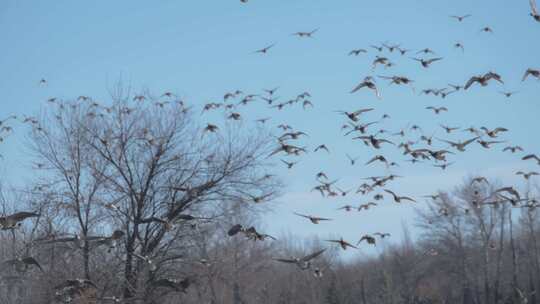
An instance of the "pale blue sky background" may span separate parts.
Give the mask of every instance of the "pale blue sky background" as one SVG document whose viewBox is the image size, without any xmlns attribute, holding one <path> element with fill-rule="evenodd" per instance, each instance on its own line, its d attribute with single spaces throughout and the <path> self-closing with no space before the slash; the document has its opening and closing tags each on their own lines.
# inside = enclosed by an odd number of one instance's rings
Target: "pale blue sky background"
<svg viewBox="0 0 540 304">
<path fill-rule="evenodd" d="M 361 184 L 360 177 L 387 173 L 381 165 L 366 167 L 362 164 L 375 154 L 359 142 L 353 142 L 341 136 L 339 129 L 344 119 L 331 111 L 371 107 L 378 109 L 366 116 L 368 121 L 377 119 L 385 112 L 393 117 L 381 127 L 397 132 L 412 122 L 443 138 L 464 139 L 470 135 L 460 132 L 448 138 L 438 126 L 439 122 L 460 126 L 504 126 L 512 131 L 502 137 L 532 152 L 540 152 L 538 117 L 540 113 L 540 83 L 532 78 L 521 84 L 522 73 L 529 67 L 540 68 L 540 24 L 530 18 L 528 1 L 479 0 L 433 1 L 375 1 L 251 0 L 245 5 L 236 0 L 194 1 L 31 1 L 5 0 L 0 2 L 0 66 L 1 118 L 10 114 L 36 114 L 49 97 L 71 98 L 88 94 L 99 100 L 106 100 L 108 87 L 121 78 L 136 88 L 147 88 L 156 93 L 168 90 L 178 93 L 194 105 L 220 100 L 225 92 L 237 89 L 257 94 L 264 88 L 281 86 L 277 95 L 284 101 L 304 91 L 312 93 L 313 110 L 303 111 L 299 105 L 285 111 L 269 110 L 262 103 L 240 110 L 246 117 L 257 118 L 272 115 L 272 126 L 284 122 L 311 135 L 306 142 L 312 149 L 321 143 L 327 144 L 332 153 L 321 152 L 304 157 L 293 171 L 279 170 L 288 186 L 266 225 L 268 232 L 278 234 L 288 231 L 301 235 L 341 235 L 355 243 L 360 234 L 386 230 L 399 236 L 402 220 L 412 224 L 414 212 L 410 206 L 397 206 L 388 200 L 380 208 L 360 213 L 344 214 L 334 210 L 346 203 L 357 204 L 368 200 L 359 196 L 322 200 L 317 193 L 308 190 L 315 185 L 315 174 L 322 169 L 332 178 L 340 178 L 339 186 L 347 189 Z M 512 176 L 516 169 L 536 169 L 535 164 L 521 162 L 518 155 L 504 154 L 499 146 L 489 153 L 475 144 L 465 153 L 452 158 L 457 163 L 445 172 L 429 165 L 411 166 L 392 148 L 379 151 L 392 160 L 402 162 L 401 167 L 392 172 L 408 177 L 388 186 L 405 195 L 422 195 L 441 189 L 450 189 L 467 174 L 483 174 L 510 182 L 519 181 Z M 406 56 L 384 52 L 397 66 L 387 70 L 379 68 L 374 75 L 405 75 L 414 80 L 416 89 L 445 87 L 449 82 L 463 84 L 472 75 L 494 70 L 502 75 L 506 85 L 491 84 L 486 88 L 474 87 L 466 93 L 451 94 L 447 99 L 414 95 L 409 88 L 388 85 L 382 80 L 378 81 L 383 97 L 381 101 L 376 100 L 371 92 L 362 90 L 354 95 L 347 93 L 364 77 L 371 74 L 370 65 L 376 51 L 356 57 L 346 56 L 352 48 L 365 48 L 385 41 L 402 44 L 404 48 L 416 50 L 429 47 L 445 59 L 426 70 Z M 24 133 L 18 130 L 0 148 L 5 158 L 2 164 L 3 179 L 18 185 L 32 175 L 22 144 Z M 315 226 L 291 214 L 292 210 L 335 218 L 333 222 Z M 451 110 L 438 117 L 423 108 L 428 105 L 445 106 Z M 320 27 L 313 39 L 299 39 L 290 34 L 299 31 L 309 31 Z M 272 43 L 278 43 L 265 57 L 252 52 Z M 352 169 L 349 165 L 344 153 L 360 157 L 359 164 Z M 518 94 L 508 100 L 499 94 L 498 90 L 519 90 Z M 454 15 L 473 14 L 461 24 L 447 16 Z M 465 52 L 452 48 L 456 40 L 465 44 Z M 480 33 L 483 26 L 493 27 L 494 34 Z M 42 77 L 50 83 L 44 88 L 37 84 Z"/>
</svg>

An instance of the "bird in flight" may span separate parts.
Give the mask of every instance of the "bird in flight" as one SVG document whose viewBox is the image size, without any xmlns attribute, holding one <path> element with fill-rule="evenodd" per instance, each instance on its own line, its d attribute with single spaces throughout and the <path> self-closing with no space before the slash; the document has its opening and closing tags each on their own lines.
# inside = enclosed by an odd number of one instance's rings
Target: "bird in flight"
<svg viewBox="0 0 540 304">
<path fill-rule="evenodd" d="M 352 248 L 358 249 L 357 247 L 344 240 L 343 239 L 343 238 L 338 239 L 340 240 L 327 240 L 325 241 L 339 244 L 342 249 L 345 250 L 349 247 Z"/>
<path fill-rule="evenodd" d="M 367 53 L 367 50 L 363 49 L 354 49 L 350 51 L 348 55 L 350 56 L 352 55 L 357 56 L 361 54 L 362 53 Z"/>
<path fill-rule="evenodd" d="M 483 75 L 479 75 L 471 77 L 467 83 L 465 84 L 464 89 L 466 90 L 476 82 L 477 82 L 482 86 L 484 87 L 488 85 L 488 81 L 492 79 L 496 80 L 502 84 L 504 84 L 500 75 L 496 73 L 492 72 L 487 72 L 487 73 Z"/>
<path fill-rule="evenodd" d="M 404 200 L 413 201 L 411 202 L 416 202 L 415 200 L 409 197 L 405 196 L 400 196 L 396 195 L 393 191 L 386 189 L 384 189 L 384 191 L 392 195 L 393 198 L 396 203 L 400 203 Z"/>
<path fill-rule="evenodd" d="M 539 81 L 540 79 L 540 69 L 536 69 L 528 68 L 524 74 L 522 81 L 525 81 L 529 75 L 538 79 Z"/>
<path fill-rule="evenodd" d="M 461 22 L 465 19 L 472 16 L 473 15 L 467 14 L 466 15 L 460 16 L 454 15 L 450 16 L 450 18 L 454 18 L 455 19 L 459 22 Z"/>
<path fill-rule="evenodd" d="M 530 154 L 525 156 L 521 159 L 523 160 L 527 160 L 532 159 L 537 161 L 535 162 L 537 162 L 539 166 L 540 164 L 540 157 L 539 157 L 535 154 Z"/>
<path fill-rule="evenodd" d="M 266 54 L 269 50 L 275 46 L 275 42 L 274 44 L 272 44 L 256 51 L 254 52 L 257 53 Z"/>
<path fill-rule="evenodd" d="M 321 255 L 326 249 L 322 249 L 315 252 L 300 258 L 296 257 L 292 257 L 288 259 L 282 258 L 275 258 L 272 260 L 278 261 L 283 263 L 294 264 L 298 266 L 301 270 L 305 270 L 310 268 L 311 266 L 311 260 L 312 260 Z"/>
<path fill-rule="evenodd" d="M 366 76 L 362 82 L 361 82 L 350 91 L 351 94 L 356 92 L 361 89 L 365 87 L 374 91 L 376 95 L 376 96 L 379 100 L 381 97 L 379 92 L 376 86 L 372 77 L 370 76 Z"/>
<path fill-rule="evenodd" d="M 318 29 L 315 29 L 309 32 L 298 32 L 291 34 L 297 36 L 301 38 L 303 37 L 310 38 L 311 38 L 314 33 L 318 31 Z"/>
<path fill-rule="evenodd" d="M 322 221 L 329 221 L 332 219 L 319 217 L 308 215 L 306 215 L 294 212 L 294 214 L 299 216 L 302 217 L 309 219 L 313 224 L 318 224 Z"/>
<path fill-rule="evenodd" d="M 428 68 L 432 63 L 443 59 L 442 57 L 438 57 L 438 58 L 425 59 L 413 58 L 412 59 L 417 61 L 421 63 L 421 64 L 424 68 Z"/>
</svg>

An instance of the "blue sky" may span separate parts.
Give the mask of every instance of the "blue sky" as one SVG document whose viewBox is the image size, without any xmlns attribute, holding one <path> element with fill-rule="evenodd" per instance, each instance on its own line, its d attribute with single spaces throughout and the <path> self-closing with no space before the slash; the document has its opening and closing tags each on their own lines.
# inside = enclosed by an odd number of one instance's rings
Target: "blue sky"
<svg viewBox="0 0 540 304">
<path fill-rule="evenodd" d="M 107 88 L 120 79 L 136 88 L 147 88 L 156 93 L 168 90 L 175 92 L 194 105 L 220 100 L 225 92 L 237 89 L 258 94 L 263 88 L 280 87 L 277 95 L 284 101 L 305 91 L 310 91 L 315 108 L 305 111 L 298 106 L 279 112 L 261 104 L 241 110 L 242 114 L 253 119 L 272 115 L 271 125 L 285 122 L 311 135 L 305 142 L 312 149 L 324 142 L 332 152 L 309 153 L 293 170 L 279 169 L 280 174 L 288 185 L 265 224 L 268 231 L 277 235 L 289 231 L 299 235 L 342 236 L 355 242 L 361 234 L 386 230 L 398 236 L 403 221 L 413 224 L 412 206 L 399 206 L 387 201 L 379 208 L 362 213 L 343 214 L 334 210 L 345 203 L 358 204 L 368 199 L 358 196 L 326 200 L 308 190 L 316 185 L 315 174 L 323 169 L 331 178 L 340 178 L 339 186 L 347 189 L 361 184 L 360 177 L 389 173 L 380 165 L 365 167 L 364 163 L 374 155 L 374 151 L 341 135 L 339 128 L 345 120 L 332 111 L 372 107 L 377 109 L 365 116 L 368 121 L 376 120 L 385 112 L 393 118 L 380 126 L 396 132 L 414 122 L 428 133 L 449 139 L 468 139 L 463 131 L 447 137 L 438 125 L 504 127 L 511 131 L 502 138 L 531 152 L 540 152 L 540 143 L 537 139 L 540 83 L 532 79 L 522 83 L 521 78 L 527 67 L 540 68 L 540 25 L 530 17 L 528 1 L 464 1 L 365 1 L 251 0 L 246 5 L 234 0 L 205 1 L 26 1 L 7 0 L 0 2 L 0 38 L 2 42 L 0 85 L 2 96 L 0 115 L 37 113 L 49 97 L 71 98 L 87 94 L 99 100 L 107 100 Z M 475 144 L 467 152 L 454 156 L 456 164 L 444 172 L 429 165 L 412 166 L 402 162 L 405 158 L 391 148 L 379 151 L 392 160 L 403 163 L 392 173 L 407 176 L 388 187 L 407 195 L 422 195 L 441 189 L 451 189 L 468 174 L 483 174 L 509 182 L 519 182 L 512 174 L 520 169 L 535 169 L 535 164 L 520 162 L 518 156 L 502 153 L 500 147 L 488 152 Z M 505 85 L 493 84 L 450 95 L 445 100 L 432 96 L 419 96 L 406 87 L 390 86 L 383 80 L 377 80 L 384 98 L 377 100 L 370 91 L 361 90 L 355 94 L 347 93 L 367 75 L 404 75 L 414 80 L 417 93 L 424 88 L 439 88 L 451 83 L 464 84 L 470 76 L 483 73 L 493 69 L 502 75 Z M 388 41 L 413 50 L 429 47 L 445 58 L 426 70 L 406 56 L 384 52 L 396 66 L 371 72 L 371 62 L 377 53 L 369 45 Z M 24 132 L 18 131 L 0 147 L 5 158 L 1 170 L 9 183 L 20 184 L 31 176 L 24 145 Z M 332 217 L 335 221 L 315 226 L 292 215 L 292 211 Z M 450 112 L 437 116 L 423 108 L 430 105 L 448 107 Z M 313 39 L 300 39 L 290 34 L 299 31 L 308 31 L 319 28 Z M 273 43 L 277 44 L 267 55 L 261 56 L 252 52 Z M 367 48 L 369 53 L 354 57 L 346 56 L 353 48 Z M 350 168 L 344 153 L 360 157 L 359 164 Z M 509 100 L 499 94 L 500 90 L 520 91 Z M 447 16 L 473 14 L 460 23 Z M 465 53 L 452 47 L 457 40 L 465 45 Z M 483 26 L 491 26 L 493 34 L 480 33 Z M 44 88 L 37 83 L 42 77 L 50 82 Z"/>
</svg>

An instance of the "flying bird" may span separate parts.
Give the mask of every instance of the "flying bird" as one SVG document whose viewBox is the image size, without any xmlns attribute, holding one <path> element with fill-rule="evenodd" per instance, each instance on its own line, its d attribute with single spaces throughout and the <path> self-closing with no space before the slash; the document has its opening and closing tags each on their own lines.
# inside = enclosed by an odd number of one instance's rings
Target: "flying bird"
<svg viewBox="0 0 540 304">
<path fill-rule="evenodd" d="M 459 16 L 453 15 L 449 17 L 452 18 L 453 18 L 460 22 L 461 22 L 465 19 L 469 17 L 471 17 L 471 15 L 469 14 L 465 14 L 467 15 Z"/>
<path fill-rule="evenodd" d="M 400 196 L 396 195 L 393 191 L 386 189 L 384 189 L 384 191 L 392 195 L 393 198 L 396 203 L 400 203 L 404 200 L 413 201 L 411 202 L 416 202 L 415 200 L 409 197 L 405 196 Z"/>
<path fill-rule="evenodd" d="M 294 214 L 299 216 L 302 217 L 309 219 L 313 224 L 318 224 L 322 221 L 329 221 L 332 219 L 319 217 L 308 215 L 306 215 L 294 212 Z"/>
<path fill-rule="evenodd" d="M 499 74 L 492 72 L 488 72 L 485 74 L 471 77 L 467 83 L 465 84 L 464 89 L 466 90 L 476 82 L 477 82 L 482 86 L 484 87 L 488 85 L 488 81 L 492 79 L 496 80 L 502 84 L 504 84 Z"/>
<path fill-rule="evenodd" d="M 20 226 L 25 219 L 34 217 L 38 217 L 41 215 L 40 214 L 33 212 L 29 212 L 21 211 L 23 212 L 19 212 L 6 216 L 0 217 L 0 225 L 2 230 L 5 230 L 14 229 Z"/>
<path fill-rule="evenodd" d="M 275 46 L 275 42 L 274 44 L 272 44 L 256 51 L 254 52 L 257 53 L 266 54 L 269 50 Z"/>
<path fill-rule="evenodd" d="M 339 244 L 342 249 L 345 250 L 349 247 L 352 248 L 358 249 L 357 247 L 344 240 L 343 239 L 343 238 L 338 239 L 340 240 L 327 240 L 325 241 Z"/>
</svg>

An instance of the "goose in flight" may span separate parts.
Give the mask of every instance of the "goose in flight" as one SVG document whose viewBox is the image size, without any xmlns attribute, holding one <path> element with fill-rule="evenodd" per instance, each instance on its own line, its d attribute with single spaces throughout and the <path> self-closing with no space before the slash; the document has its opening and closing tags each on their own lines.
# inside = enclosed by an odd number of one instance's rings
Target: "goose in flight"
<svg viewBox="0 0 540 304">
<path fill-rule="evenodd" d="M 496 138 L 498 135 L 498 133 L 505 132 L 509 131 L 508 130 L 508 129 L 502 127 L 498 127 L 492 130 L 489 130 L 489 129 L 485 127 L 481 127 L 480 129 L 484 131 L 486 134 L 487 135 L 492 138 Z"/>
<path fill-rule="evenodd" d="M 522 151 L 520 152 L 524 151 L 522 147 L 520 146 L 509 146 L 505 147 L 502 151 L 504 152 L 509 151 L 512 153 L 516 153 L 518 151 Z"/>
<path fill-rule="evenodd" d="M 534 171 L 528 172 L 519 171 L 515 174 L 517 175 L 521 175 L 527 180 L 531 179 L 530 178 L 530 177 L 539 175 L 539 173 Z"/>
<path fill-rule="evenodd" d="M 438 139 L 438 140 L 449 144 L 456 149 L 461 152 L 465 152 L 465 147 L 480 138 L 479 136 L 473 138 L 463 142 L 453 142 L 448 140 Z"/>
<path fill-rule="evenodd" d="M 501 83 L 502 84 L 504 84 L 499 74 L 492 72 L 487 72 L 487 73 L 483 75 L 479 75 L 471 77 L 467 83 L 465 84 L 464 89 L 466 90 L 470 87 L 476 82 L 477 82 L 482 86 L 484 87 L 488 85 L 489 80 L 493 79 Z"/>
<path fill-rule="evenodd" d="M 276 43 L 272 44 L 256 51 L 253 53 L 258 53 L 265 54 L 272 48 L 276 45 L 274 44 Z"/>
<path fill-rule="evenodd" d="M 396 195 L 393 191 L 386 189 L 384 189 L 385 192 L 391 194 L 393 198 L 396 203 L 400 203 L 404 200 L 407 200 L 412 202 L 416 202 L 415 200 L 409 197 L 405 196 L 400 196 Z"/>
<path fill-rule="evenodd" d="M 28 268 L 30 266 L 35 266 L 40 270 L 43 272 L 43 270 L 40 264 L 32 257 L 21 257 L 13 259 L 5 261 L 0 265 L 7 266 L 14 266 L 17 272 L 25 272 Z"/>
<path fill-rule="evenodd" d="M 378 236 L 382 239 L 387 238 L 385 237 L 389 237 L 392 235 L 389 233 L 383 233 L 377 232 L 372 235 Z"/>
<path fill-rule="evenodd" d="M 450 18 L 454 18 L 455 19 L 459 22 L 461 22 L 465 19 L 472 16 L 471 14 L 468 14 L 460 16 L 454 15 L 450 16 Z"/>
<path fill-rule="evenodd" d="M 525 156 L 521 159 L 523 160 L 527 160 L 532 159 L 537 161 L 535 162 L 537 162 L 539 166 L 540 164 L 540 157 L 539 157 L 535 154 L 530 154 Z"/>
<path fill-rule="evenodd" d="M 376 240 L 373 236 L 369 235 L 365 234 L 367 235 L 363 235 L 357 243 L 357 247 L 362 241 L 366 241 L 368 244 L 376 246 Z"/>
<path fill-rule="evenodd" d="M 348 55 L 350 56 L 352 55 L 357 56 L 362 53 L 367 53 L 367 50 L 363 49 L 354 49 L 350 51 Z"/>
<path fill-rule="evenodd" d="M 311 261 L 321 255 L 326 249 L 322 249 L 305 256 L 300 258 L 296 257 L 292 257 L 288 259 L 284 258 L 275 258 L 272 260 L 278 261 L 284 263 L 297 265 L 301 270 L 305 270 L 310 268 L 311 266 Z"/>
<path fill-rule="evenodd" d="M 0 225 L 2 230 L 5 230 L 14 229 L 20 226 L 24 220 L 30 218 L 35 217 L 39 217 L 40 215 L 38 213 L 21 211 L 23 212 L 19 212 L 6 216 L 0 217 Z"/>
<path fill-rule="evenodd" d="M 333 219 L 319 217 L 308 215 L 306 215 L 294 212 L 295 215 L 309 219 L 313 224 L 318 224 L 322 221 L 330 221 Z"/>
<path fill-rule="evenodd" d="M 432 111 L 436 114 L 439 114 L 444 111 L 448 112 L 447 111 L 449 110 L 445 107 L 444 106 L 440 107 L 437 107 L 429 106 L 425 108 L 428 110 L 434 110 Z"/>
<path fill-rule="evenodd" d="M 325 240 L 328 242 L 336 243 L 344 250 L 346 250 L 348 247 L 358 249 L 357 247 L 344 240 L 343 239 L 343 238 L 338 239 L 340 240 Z"/>
<path fill-rule="evenodd" d="M 311 38 L 314 33 L 318 31 L 318 29 L 319 28 L 315 29 L 309 32 L 298 32 L 291 34 L 297 36 L 301 38 L 303 37 L 310 38 Z"/>
<path fill-rule="evenodd" d="M 374 91 L 377 98 L 380 99 L 381 97 L 377 88 L 374 82 L 372 77 L 368 76 L 369 77 L 365 77 L 363 81 L 361 82 L 350 91 L 351 94 L 356 92 L 361 89 L 365 87 Z"/>
<path fill-rule="evenodd" d="M 522 81 L 525 81 L 528 77 L 529 75 L 538 79 L 539 81 L 540 79 L 540 69 L 536 69 L 528 68 L 524 74 L 523 78 L 522 76 Z"/>
</svg>

